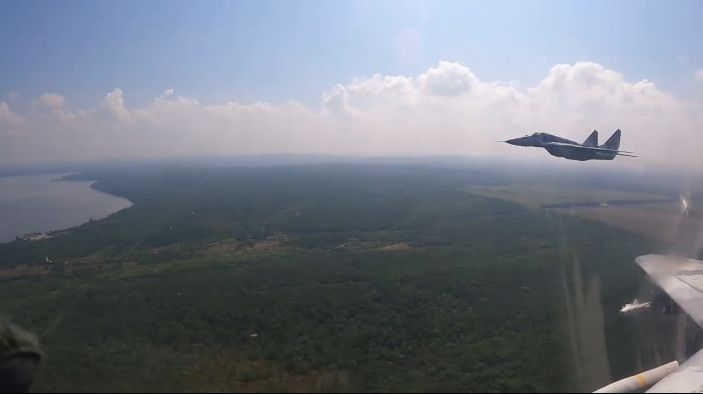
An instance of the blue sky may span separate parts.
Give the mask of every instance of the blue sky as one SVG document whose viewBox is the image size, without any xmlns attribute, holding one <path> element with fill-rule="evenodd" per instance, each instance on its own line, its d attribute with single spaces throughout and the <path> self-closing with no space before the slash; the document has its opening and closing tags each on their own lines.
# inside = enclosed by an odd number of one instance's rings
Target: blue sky
<svg viewBox="0 0 703 394">
<path fill-rule="evenodd" d="M 417 75 L 442 59 L 459 62 L 469 67 L 483 81 L 517 81 L 521 87 L 533 86 L 556 64 L 590 60 L 622 73 L 629 82 L 645 78 L 655 81 L 659 87 L 680 96 L 691 95 L 692 74 L 703 67 L 703 2 L 699 1 L 471 1 L 403 1 L 254 1 L 0 1 L 0 101 L 14 101 L 18 111 L 42 93 L 55 92 L 65 96 L 70 106 L 87 107 L 116 87 L 122 88 L 129 105 L 141 105 L 168 88 L 204 103 L 300 100 L 309 105 L 319 105 L 321 92 L 336 84 L 376 73 L 395 75 Z M 399 56 L 397 47 L 404 37 L 412 43 L 409 53 Z"/>
</svg>

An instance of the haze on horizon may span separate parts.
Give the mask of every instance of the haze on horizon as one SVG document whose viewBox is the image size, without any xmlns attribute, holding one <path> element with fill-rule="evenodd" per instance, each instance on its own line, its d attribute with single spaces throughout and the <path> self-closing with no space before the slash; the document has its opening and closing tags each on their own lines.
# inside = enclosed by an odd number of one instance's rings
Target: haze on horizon
<svg viewBox="0 0 703 394">
<path fill-rule="evenodd" d="M 557 160 L 538 150 L 520 150 L 494 142 L 534 131 L 550 131 L 581 142 L 595 128 L 605 139 L 617 128 L 623 129 L 623 149 L 634 151 L 641 157 L 634 163 L 621 158 L 607 165 L 620 166 L 659 163 L 703 169 L 700 134 L 703 129 L 703 52 L 699 38 L 703 35 L 703 3 L 695 1 L 549 2 L 403 2 L 276 2 L 30 2 L 0 2 L 0 76 L 0 167 L 49 162 L 282 153 L 381 156 L 482 155 L 518 155 L 525 160 Z"/>
</svg>

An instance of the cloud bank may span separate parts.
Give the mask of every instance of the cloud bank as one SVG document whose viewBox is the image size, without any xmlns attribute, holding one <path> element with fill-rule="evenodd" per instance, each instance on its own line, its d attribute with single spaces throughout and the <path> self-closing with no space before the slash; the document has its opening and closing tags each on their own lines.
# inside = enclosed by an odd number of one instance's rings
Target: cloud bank
<svg viewBox="0 0 703 394">
<path fill-rule="evenodd" d="M 553 132 L 581 141 L 594 129 L 599 129 L 603 140 L 617 127 L 624 131 L 622 148 L 635 151 L 647 160 L 701 167 L 703 163 L 699 153 L 701 122 L 696 103 L 678 99 L 647 80 L 628 82 L 622 74 L 594 63 L 561 64 L 554 66 L 536 86 L 521 89 L 505 83 L 483 81 L 463 64 L 442 61 L 420 75 L 408 76 L 375 75 L 336 85 L 321 94 L 321 105 L 313 107 L 294 101 L 278 104 L 261 102 L 206 105 L 168 89 L 141 108 L 130 107 L 120 88 L 108 93 L 90 109 L 70 109 L 60 94 L 48 93 L 38 98 L 27 114 L 17 114 L 7 102 L 0 102 L 0 166 L 40 162 L 167 157 L 174 156 L 297 153 L 360 155 L 430 155 L 449 154 L 472 155 L 508 154 L 516 149 L 494 141 L 535 131 Z M 520 150 L 520 154 L 548 158 L 544 152 L 527 152 Z"/>
</svg>

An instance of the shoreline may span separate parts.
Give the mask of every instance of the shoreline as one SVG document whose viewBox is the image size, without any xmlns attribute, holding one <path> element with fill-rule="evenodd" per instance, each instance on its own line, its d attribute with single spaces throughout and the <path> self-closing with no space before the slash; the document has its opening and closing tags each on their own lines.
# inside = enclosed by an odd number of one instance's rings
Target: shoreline
<svg viewBox="0 0 703 394">
<path fill-rule="evenodd" d="M 3 201 L 3 194 L 0 190 L 0 215 L 5 216 L 4 220 L 8 227 L 4 229 L 0 226 L 0 246 L 5 246 L 14 242 L 37 242 L 66 234 L 77 228 L 93 221 L 102 220 L 134 206 L 134 202 L 123 196 L 115 195 L 102 190 L 97 186 L 98 180 L 80 179 L 69 179 L 81 175 L 78 173 L 51 173 L 1 177 L 0 182 L 17 183 L 5 189 L 10 196 Z M 52 187 L 54 183 L 74 184 L 75 188 L 62 186 L 67 193 Z M 13 226 L 19 229 L 11 236 Z M 42 178 L 46 178 L 47 185 L 43 186 Z M 84 205 L 75 198 L 85 199 Z M 19 194 L 12 196 L 13 191 Z"/>
</svg>

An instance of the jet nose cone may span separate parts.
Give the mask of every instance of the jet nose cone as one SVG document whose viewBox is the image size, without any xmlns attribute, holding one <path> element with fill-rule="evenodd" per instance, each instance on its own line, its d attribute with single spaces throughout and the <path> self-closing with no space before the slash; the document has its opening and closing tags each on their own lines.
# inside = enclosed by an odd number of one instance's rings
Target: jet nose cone
<svg viewBox="0 0 703 394">
<path fill-rule="evenodd" d="M 509 144 L 519 146 L 523 145 L 521 140 L 523 140 L 520 138 L 513 138 L 515 139 L 510 139 L 503 142 L 505 142 Z"/>
</svg>

